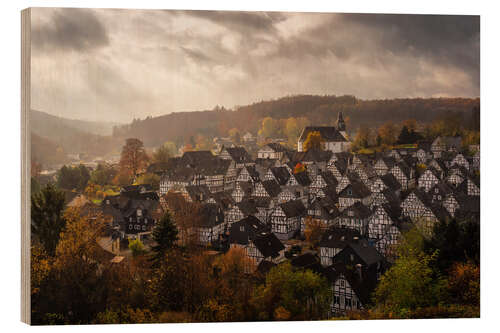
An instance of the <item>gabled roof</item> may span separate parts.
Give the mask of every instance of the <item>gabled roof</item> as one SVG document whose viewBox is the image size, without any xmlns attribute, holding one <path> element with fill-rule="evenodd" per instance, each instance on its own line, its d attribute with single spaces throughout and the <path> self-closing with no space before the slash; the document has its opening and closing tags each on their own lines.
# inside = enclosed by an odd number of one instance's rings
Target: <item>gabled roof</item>
<svg viewBox="0 0 500 333">
<path fill-rule="evenodd" d="M 229 243 L 234 244 L 247 245 L 251 239 L 254 239 L 258 231 L 264 231 L 266 228 L 264 224 L 260 220 L 253 216 L 249 216 L 231 224 L 229 232 Z"/>
<path fill-rule="evenodd" d="M 285 214 L 287 218 L 304 216 L 303 215 L 306 213 L 306 209 L 303 204 L 301 200 L 293 200 L 286 202 L 279 205 Z"/>
<path fill-rule="evenodd" d="M 319 274 L 323 273 L 324 270 L 317 255 L 315 253 L 309 252 L 304 253 L 304 254 L 296 256 L 291 259 L 291 264 L 293 267 L 306 270 L 307 269 Z"/>
<path fill-rule="evenodd" d="M 344 276 L 347 281 L 363 305 L 370 304 L 372 301 L 372 294 L 376 287 L 377 283 L 377 278 L 376 273 L 363 269 L 361 271 L 361 278 L 355 268 L 348 268 L 344 263 L 339 263 L 328 267 L 325 270 L 325 275 L 332 284 L 341 276 Z"/>
<path fill-rule="evenodd" d="M 269 196 L 273 198 L 278 196 L 278 195 L 281 191 L 280 185 L 274 180 L 268 180 L 262 182 L 262 185 L 268 194 Z"/>
<path fill-rule="evenodd" d="M 347 207 L 341 212 L 341 216 L 344 217 L 352 217 L 360 219 L 365 219 L 371 216 L 372 212 L 371 210 L 360 202 L 357 202 L 352 205 L 348 207 Z M 352 215 L 349 215 L 349 212 L 352 212 Z"/>
<path fill-rule="evenodd" d="M 307 137 L 310 132 L 319 132 L 323 140 L 330 142 L 345 142 L 347 141 L 343 135 L 333 126 L 306 126 L 300 136 L 299 141 L 305 141 Z"/>
<path fill-rule="evenodd" d="M 243 167 L 247 171 L 250 176 L 254 181 L 258 181 L 260 178 L 260 176 L 255 166 L 251 165 L 252 166 L 249 166 L 248 165 Z"/>
<path fill-rule="evenodd" d="M 230 192 L 226 191 L 220 191 L 218 192 L 212 193 L 211 192 L 210 197 L 214 199 L 217 204 L 218 205 L 224 209 L 224 210 L 230 208 L 234 203 L 234 201 L 232 197 Z"/>
<path fill-rule="evenodd" d="M 275 258 L 279 256 L 279 252 L 285 249 L 284 245 L 281 242 L 272 232 L 266 231 L 258 231 L 253 241 L 253 242 L 256 247 L 261 253 L 265 258 L 272 257 L 270 258 Z"/>
<path fill-rule="evenodd" d="M 278 143 L 268 143 L 262 148 L 268 147 L 275 152 L 283 152 L 287 151 L 286 147 Z"/>
<path fill-rule="evenodd" d="M 371 195 L 371 192 L 366 185 L 362 182 L 356 179 L 350 179 L 350 184 L 349 184 L 339 193 L 339 197 L 346 197 L 359 198 L 361 199 Z"/>
<path fill-rule="evenodd" d="M 306 171 L 301 172 L 292 174 L 292 178 L 293 176 L 299 184 L 299 185 L 304 186 L 308 186 L 311 184 L 311 180 L 308 175 Z"/>
<path fill-rule="evenodd" d="M 305 162 L 328 162 L 330 159 L 333 153 L 331 151 L 325 150 L 309 149 L 308 151 L 304 152 L 302 158 L 300 159 L 296 159 Z"/>
<path fill-rule="evenodd" d="M 252 162 L 252 160 L 250 156 L 246 150 L 242 147 L 232 147 L 230 148 L 225 148 L 228 153 L 231 157 L 236 163 L 247 163 Z"/>
<path fill-rule="evenodd" d="M 288 171 L 286 167 L 271 167 L 269 170 L 271 171 L 277 181 L 279 185 L 285 185 L 290 177 L 290 173 Z"/>
<path fill-rule="evenodd" d="M 201 222 L 199 226 L 202 227 L 210 228 L 220 224 L 224 222 L 224 214 L 222 208 L 216 204 L 204 203 L 201 207 L 199 212 L 200 216 L 200 222 Z"/>
<path fill-rule="evenodd" d="M 192 201 L 203 201 L 208 199 L 211 195 L 211 193 L 206 185 L 201 185 L 193 186 L 195 185 L 190 185 L 185 187 L 186 191 L 190 197 Z"/>
<path fill-rule="evenodd" d="M 245 199 L 238 203 L 236 203 L 236 205 L 244 215 L 253 215 L 257 213 L 257 209 L 254 201 L 249 199 Z"/>
<path fill-rule="evenodd" d="M 345 248 L 334 257 L 333 261 L 335 262 L 335 257 L 341 257 L 343 252 L 348 251 L 348 248 L 351 248 L 360 258 L 368 267 L 378 262 L 384 262 L 384 257 L 377 251 L 375 247 L 371 245 L 365 240 L 361 240 L 353 242 L 349 243 Z"/>
<path fill-rule="evenodd" d="M 361 239 L 361 234 L 357 230 L 346 228 L 330 228 L 323 234 L 320 242 L 319 243 L 319 247 L 338 248 L 342 249 L 350 243 L 355 241 Z"/>
<path fill-rule="evenodd" d="M 405 200 L 413 193 L 425 206 L 430 207 L 431 203 L 431 201 L 428 194 L 426 192 L 419 188 L 415 188 L 411 191 L 410 191 L 404 200 Z"/>
<path fill-rule="evenodd" d="M 384 175 L 380 177 L 380 178 L 384 184 L 385 185 L 390 189 L 393 191 L 396 191 L 401 189 L 401 185 L 398 181 L 394 176 L 393 174 L 389 173 L 388 173 Z"/>
</svg>

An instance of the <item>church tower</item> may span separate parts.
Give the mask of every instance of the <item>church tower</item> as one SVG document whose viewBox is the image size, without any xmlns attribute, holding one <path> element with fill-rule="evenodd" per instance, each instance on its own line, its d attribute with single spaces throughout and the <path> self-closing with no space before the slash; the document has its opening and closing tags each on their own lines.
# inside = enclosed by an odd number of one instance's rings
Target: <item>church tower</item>
<svg viewBox="0 0 500 333">
<path fill-rule="evenodd" d="M 346 140 L 348 139 L 347 137 L 346 126 L 344 121 L 343 116 L 341 111 L 340 110 L 338 114 L 337 125 L 337 130 L 343 135 Z"/>
</svg>

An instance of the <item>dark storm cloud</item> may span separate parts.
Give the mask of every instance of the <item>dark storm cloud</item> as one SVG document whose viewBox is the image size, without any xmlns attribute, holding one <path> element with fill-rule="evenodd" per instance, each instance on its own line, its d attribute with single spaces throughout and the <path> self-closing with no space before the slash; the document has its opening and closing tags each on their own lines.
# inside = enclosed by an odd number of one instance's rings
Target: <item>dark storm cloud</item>
<svg viewBox="0 0 500 333">
<path fill-rule="evenodd" d="M 138 116 L 165 114 L 174 111 L 207 109 L 219 104 L 230 107 L 291 94 L 352 94 L 363 99 L 405 97 L 456 96 L 479 96 L 479 16 L 459 16 L 253 12 L 125 10 L 37 9 L 33 30 L 33 80 L 37 94 L 33 99 L 36 109 L 87 116 L 89 109 L 98 111 L 96 117 L 126 121 Z"/>
<path fill-rule="evenodd" d="M 450 63 L 470 69 L 478 70 L 479 56 L 479 41 L 480 27 L 479 16 L 428 15 L 381 14 L 377 15 L 363 14 L 342 14 L 341 19 L 345 22 L 353 22 L 374 30 L 380 30 L 383 34 L 381 40 L 384 47 L 395 53 L 403 53 L 431 57 L 436 61 L 443 63 Z"/>
<path fill-rule="evenodd" d="M 32 40 L 34 45 L 46 50 L 64 50 L 87 51 L 104 46 L 109 45 L 109 39 L 105 28 L 92 10 L 64 8 L 56 10 L 49 21 L 39 26 L 35 26 L 32 31 Z"/>
<path fill-rule="evenodd" d="M 247 12 L 225 11 L 184 11 L 183 13 L 191 16 L 209 20 L 217 24 L 222 25 L 231 29 L 235 29 L 239 31 L 250 32 L 258 31 L 267 33 L 274 32 L 274 24 L 285 19 L 285 15 L 277 12 Z"/>
</svg>

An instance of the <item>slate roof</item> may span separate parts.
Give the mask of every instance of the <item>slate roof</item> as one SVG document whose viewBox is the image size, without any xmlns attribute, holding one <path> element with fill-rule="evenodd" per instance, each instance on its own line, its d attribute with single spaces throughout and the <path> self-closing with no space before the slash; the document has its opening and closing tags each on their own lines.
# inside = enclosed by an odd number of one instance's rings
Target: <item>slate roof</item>
<svg viewBox="0 0 500 333">
<path fill-rule="evenodd" d="M 394 176 L 393 174 L 389 173 L 388 173 L 384 175 L 380 177 L 380 178 L 384 184 L 385 185 L 390 189 L 393 191 L 396 191 L 400 190 L 402 186 Z"/>
<path fill-rule="evenodd" d="M 327 230 L 322 236 L 321 240 L 318 245 L 319 247 L 338 248 L 342 249 L 350 243 L 355 241 L 355 238 L 361 239 L 361 234 L 356 230 L 348 228 L 338 228 L 334 227 Z"/>
<path fill-rule="evenodd" d="M 278 143 L 269 143 L 264 146 L 264 147 L 266 146 L 272 149 L 273 151 L 278 152 L 283 152 L 287 151 L 286 147 Z"/>
<path fill-rule="evenodd" d="M 308 151 L 304 152 L 302 157 L 300 158 L 302 159 L 295 159 L 305 162 L 328 162 L 330 159 L 333 153 L 329 150 L 325 150 L 309 149 Z"/>
<path fill-rule="evenodd" d="M 355 293 L 363 305 L 370 304 L 372 301 L 372 294 L 375 289 L 377 284 L 377 279 L 376 274 L 370 271 L 362 270 L 362 277 L 360 278 L 358 273 L 357 273 L 356 269 L 348 269 L 346 265 L 342 263 L 338 263 L 330 266 L 325 269 L 325 275 L 332 284 L 342 275 L 344 276 Z"/>
<path fill-rule="evenodd" d="M 290 174 L 287 169 L 286 167 L 271 167 L 270 170 L 274 176 L 277 181 L 279 185 L 285 185 L 289 179 L 290 178 Z"/>
<path fill-rule="evenodd" d="M 350 247 L 360 258 L 368 267 L 378 262 L 384 262 L 384 257 L 378 252 L 374 246 L 370 245 L 367 240 L 360 240 L 356 242 L 356 241 L 350 243 L 340 252 L 334 257 L 333 261 L 335 262 L 335 257 L 340 257 L 345 250 Z"/>
<path fill-rule="evenodd" d="M 365 185 L 360 181 L 356 179 L 350 179 L 350 184 L 345 187 L 339 194 L 339 197 L 348 197 L 359 198 L 361 199 L 371 195 L 371 192 L 366 185 Z"/>
<path fill-rule="evenodd" d="M 235 204 L 240 210 L 244 215 L 254 215 L 258 212 L 257 211 L 256 205 L 254 201 L 250 199 L 245 199 L 240 202 Z"/>
<path fill-rule="evenodd" d="M 360 202 L 357 202 L 352 205 L 348 207 L 347 207 L 341 212 L 340 216 L 345 217 L 352 217 L 360 219 L 365 219 L 371 216 L 372 215 L 372 211 L 367 207 Z M 353 212 L 353 216 L 349 216 L 349 212 Z"/>
<path fill-rule="evenodd" d="M 216 205 L 217 204 L 203 203 L 200 209 L 200 227 L 210 228 L 225 222 L 224 221 L 224 215 L 223 211 L 220 206 Z"/>
<path fill-rule="evenodd" d="M 262 185 L 266 191 L 269 195 L 269 196 L 273 198 L 278 196 L 278 195 L 281 191 L 280 185 L 274 180 L 273 180 L 262 181 Z"/>
<path fill-rule="evenodd" d="M 306 126 L 300 136 L 299 141 L 305 141 L 307 137 L 310 132 L 319 132 L 322 138 L 323 139 L 328 142 L 345 142 L 347 141 L 343 135 L 333 126 Z"/>
<path fill-rule="evenodd" d="M 211 195 L 211 193 L 206 185 L 201 185 L 193 186 L 195 185 L 185 186 L 185 188 L 192 201 L 204 201 L 208 199 Z"/>
<path fill-rule="evenodd" d="M 303 215 L 306 213 L 306 209 L 303 204 L 301 200 L 293 200 L 286 202 L 279 205 L 285 214 L 287 218 L 304 216 Z"/>
<path fill-rule="evenodd" d="M 250 156 L 246 150 L 242 147 L 233 147 L 231 148 L 225 148 L 228 153 L 231 157 L 236 163 L 248 163 L 252 162 L 252 160 Z"/>
<path fill-rule="evenodd" d="M 266 230 L 265 226 L 260 220 L 253 216 L 249 216 L 245 218 L 232 224 L 229 231 L 229 243 L 234 244 L 247 245 L 251 239 L 255 238 L 257 232 Z"/>
<path fill-rule="evenodd" d="M 306 171 L 298 173 L 295 173 L 291 176 L 294 177 L 300 186 L 305 186 L 305 187 L 310 185 L 311 184 L 311 180 Z"/>
<path fill-rule="evenodd" d="M 214 199 L 217 204 L 225 210 L 230 208 L 233 204 L 234 206 L 234 201 L 230 192 L 228 191 L 220 191 L 218 192 L 212 193 L 211 192 L 210 197 Z"/>
<path fill-rule="evenodd" d="M 275 258 L 279 256 L 279 252 L 285 249 L 284 245 L 281 242 L 274 233 L 267 231 L 258 231 L 255 236 L 253 242 L 256 247 L 261 253 L 265 258 Z"/>
<path fill-rule="evenodd" d="M 306 270 L 307 269 L 319 274 L 323 273 L 324 270 L 317 255 L 315 253 L 311 252 L 307 252 L 303 254 L 293 257 L 290 262 L 293 267 Z"/>
</svg>

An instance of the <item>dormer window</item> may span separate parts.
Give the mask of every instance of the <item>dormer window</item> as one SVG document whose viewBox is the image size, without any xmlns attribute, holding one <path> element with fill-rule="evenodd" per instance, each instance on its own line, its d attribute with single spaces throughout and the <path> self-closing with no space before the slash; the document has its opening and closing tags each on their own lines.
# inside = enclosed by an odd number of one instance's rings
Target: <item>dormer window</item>
<svg viewBox="0 0 500 333">
<path fill-rule="evenodd" d="M 142 210 L 141 209 L 137 209 L 137 216 L 142 216 Z"/>
<path fill-rule="evenodd" d="M 240 226 L 240 232 L 244 232 L 245 230 L 244 226 Z"/>
</svg>

